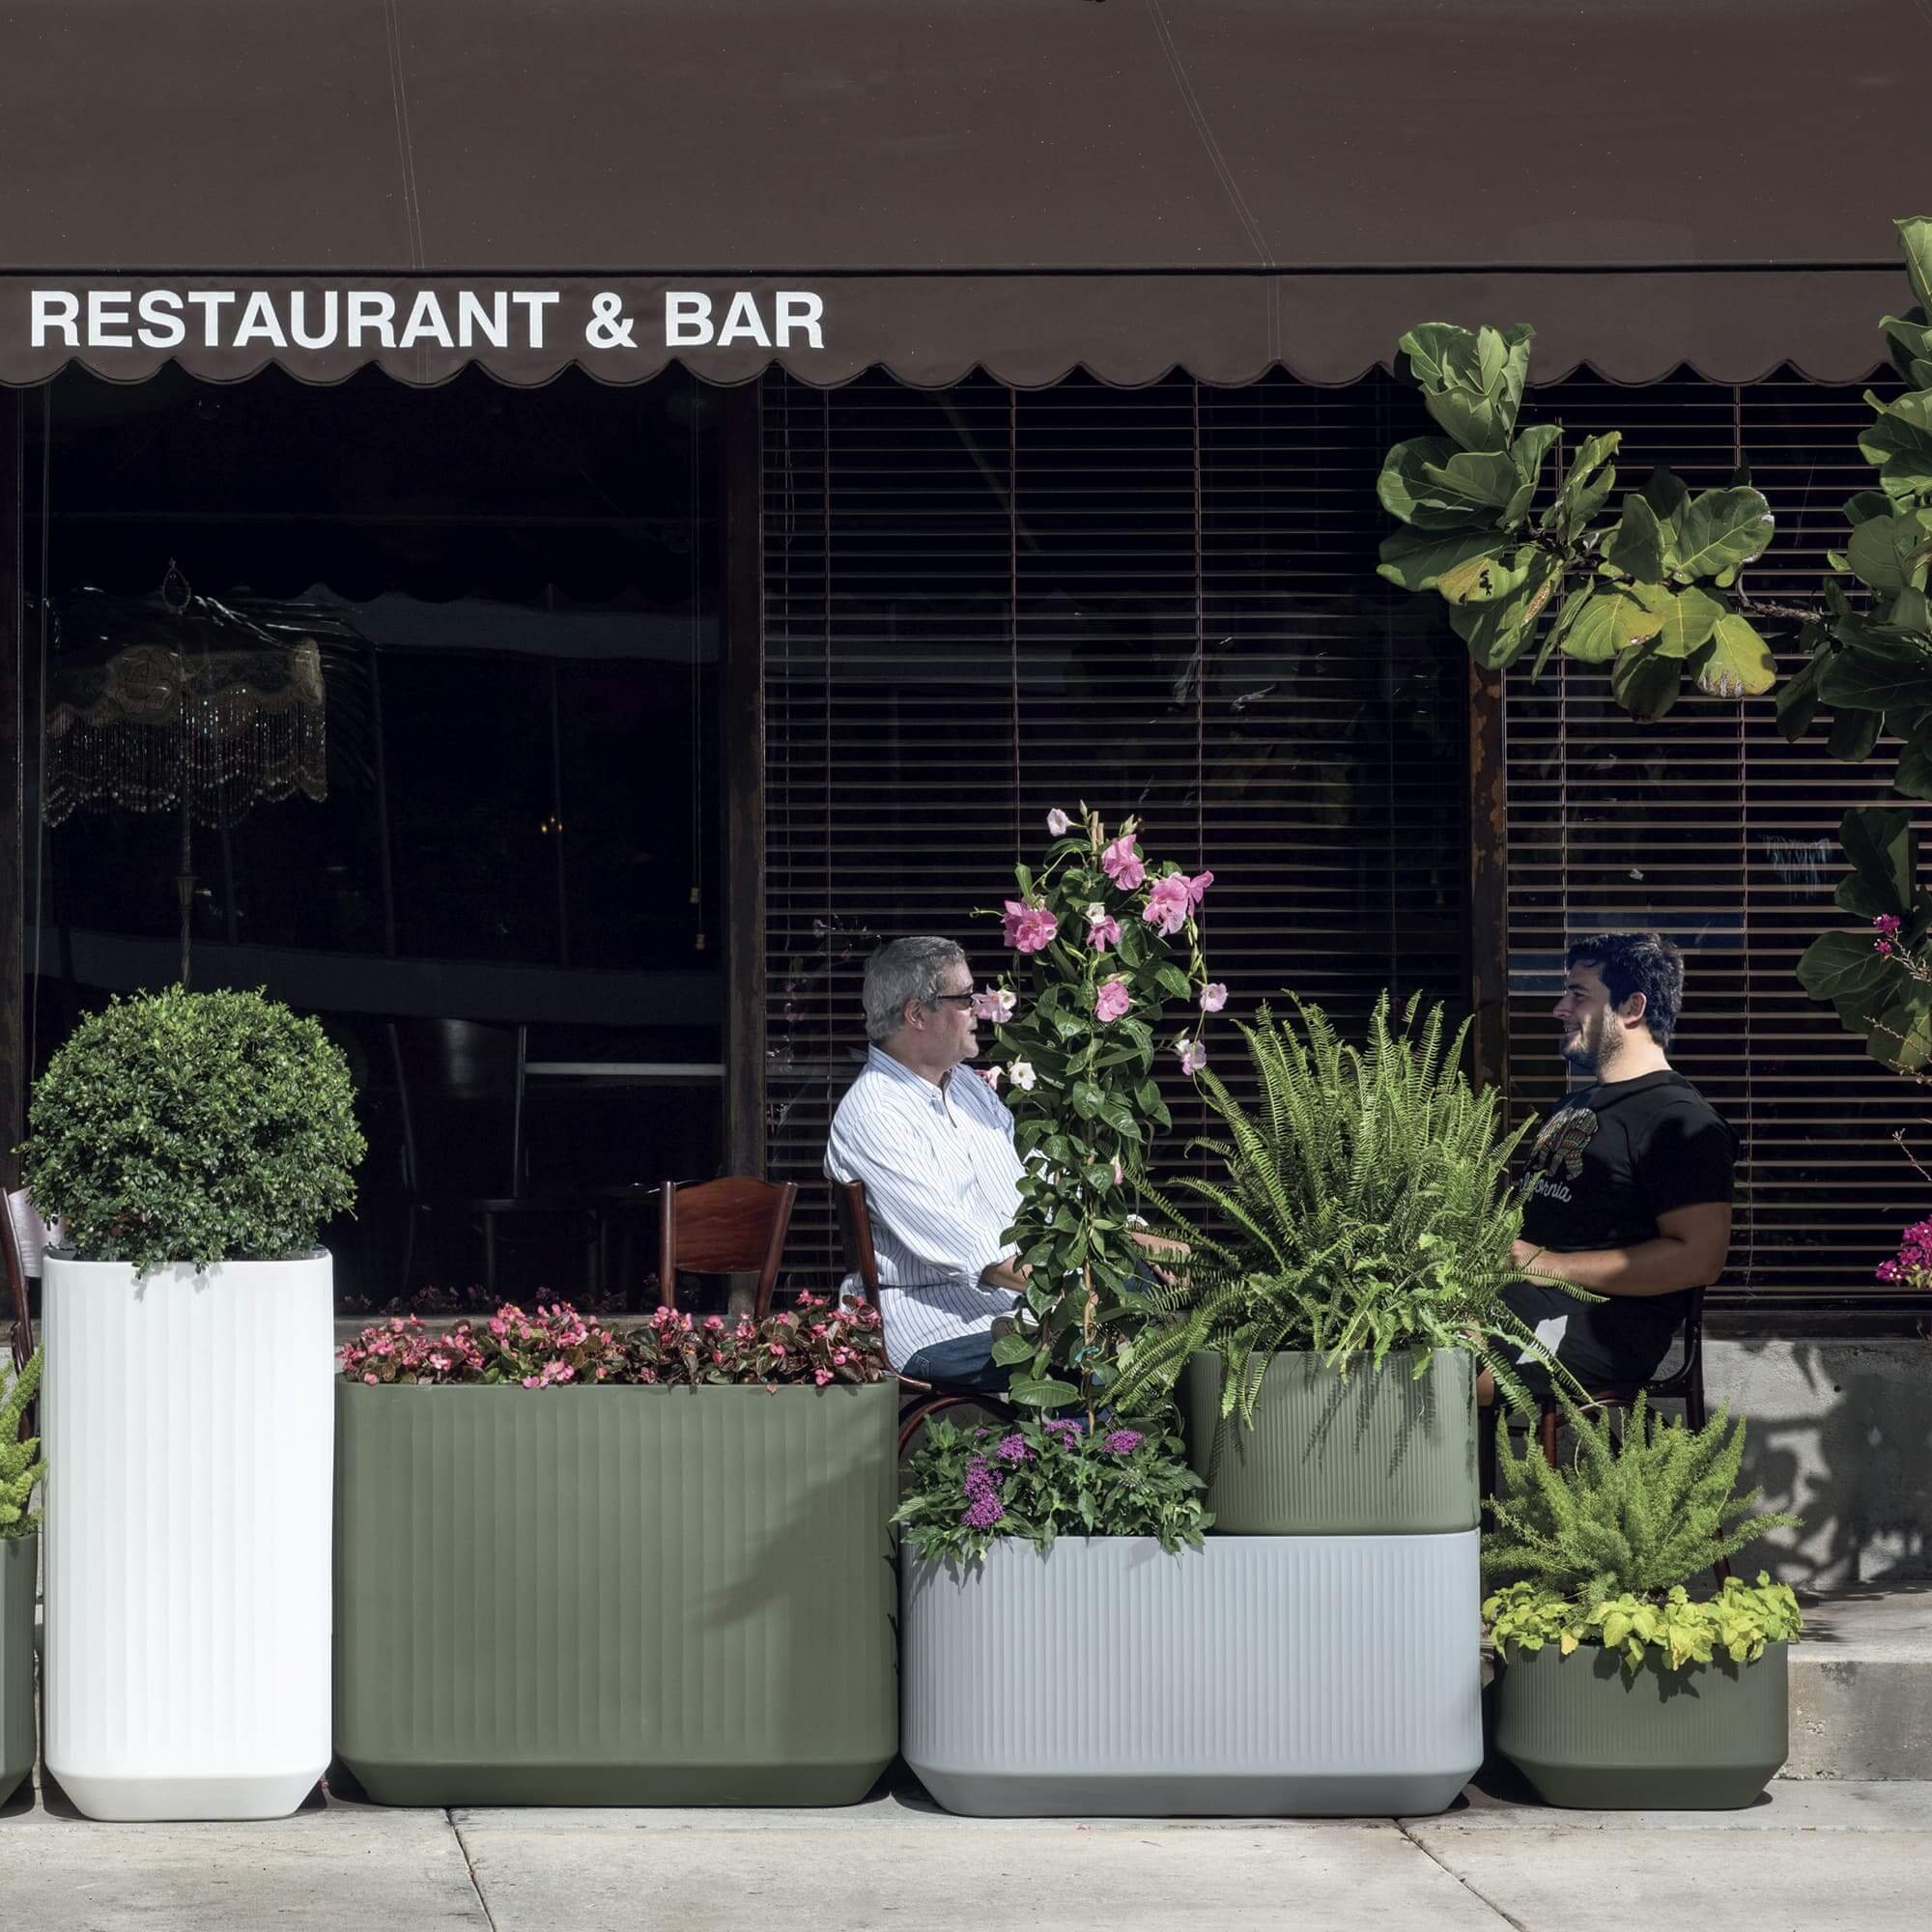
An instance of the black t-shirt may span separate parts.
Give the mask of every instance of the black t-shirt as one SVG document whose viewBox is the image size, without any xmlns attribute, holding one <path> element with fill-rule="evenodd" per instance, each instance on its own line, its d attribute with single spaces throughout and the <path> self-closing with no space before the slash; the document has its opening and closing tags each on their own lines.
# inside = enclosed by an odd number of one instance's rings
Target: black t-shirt
<svg viewBox="0 0 1932 1932">
<path fill-rule="evenodd" d="M 1537 1134 L 1520 1185 L 1524 1203 L 1522 1236 L 1534 1246 L 1558 1253 L 1628 1247 L 1660 1236 L 1659 1216 L 1682 1207 L 1732 1200 L 1737 1143 L 1733 1131 L 1680 1073 L 1666 1069 L 1625 1081 L 1597 1085 L 1569 1095 Z M 1614 1312 L 1619 1322 L 1659 1335 L 1660 1354 L 1685 1315 L 1687 1295 L 1678 1293 L 1657 1296 L 1614 1297 L 1597 1316 Z"/>
</svg>

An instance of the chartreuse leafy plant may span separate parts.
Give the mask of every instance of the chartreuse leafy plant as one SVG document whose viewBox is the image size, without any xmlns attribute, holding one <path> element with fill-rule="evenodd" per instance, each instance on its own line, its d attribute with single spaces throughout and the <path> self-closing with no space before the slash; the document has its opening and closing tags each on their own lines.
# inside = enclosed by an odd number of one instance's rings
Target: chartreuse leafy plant
<svg viewBox="0 0 1932 1932">
<path fill-rule="evenodd" d="M 254 992 L 170 989 L 121 1000 L 82 1021 L 37 1083 L 21 1155 L 24 1179 L 41 1212 L 65 1223 L 67 1237 L 83 1260 L 128 1262 L 140 1275 L 182 1261 L 205 1267 L 223 1260 L 284 1260 L 313 1250 L 323 1224 L 354 1205 L 353 1168 L 365 1153 L 346 1061 L 317 1024 Z"/>
<path fill-rule="evenodd" d="M 0 1540 L 19 1538 L 32 1534 L 40 1522 L 40 1512 L 32 1507 L 34 1489 L 45 1474 L 46 1464 L 39 1459 L 39 1438 L 20 1439 L 21 1421 L 40 1380 L 42 1360 L 38 1350 L 14 1378 L 5 1400 L 0 1402 Z"/>
<path fill-rule="evenodd" d="M 1483 1575 L 1492 1591 L 1483 1607 L 1499 1646 L 1533 1650 L 1554 1640 L 1566 1655 L 1583 1643 L 1616 1650 L 1632 1671 L 1655 1649 L 1675 1667 L 1720 1653 L 1737 1662 L 1753 1661 L 1767 1643 L 1795 1635 L 1802 1623 L 1794 1595 L 1760 1572 L 1755 1587 L 1732 1577 L 1710 1601 L 1691 1601 L 1687 1582 L 1775 1528 L 1799 1525 L 1794 1516 L 1757 1511 L 1758 1490 L 1737 1494 L 1746 1428 L 1723 1411 L 1699 1430 L 1653 1416 L 1641 1397 L 1629 1413 L 1619 1442 L 1608 1413 L 1587 1414 L 1562 1396 L 1577 1446 L 1570 1466 L 1551 1466 L 1532 1440 L 1518 1457 L 1503 1424 L 1498 1425 L 1498 1489 L 1483 1551 Z"/>
<path fill-rule="evenodd" d="M 1520 1275 L 1511 1259 L 1521 1212 L 1509 1182 L 1508 1163 L 1531 1122 L 1506 1132 L 1494 1090 L 1477 1093 L 1460 1067 L 1467 1025 L 1448 1036 L 1442 1009 L 1411 998 L 1394 1026 L 1386 993 L 1377 1002 L 1363 1046 L 1343 1040 L 1320 1008 L 1296 999 L 1292 1022 L 1263 1009 L 1256 1024 L 1242 1026 L 1260 1097 L 1246 1107 L 1210 1072 L 1204 1080 L 1225 1133 L 1196 1143 L 1222 1162 L 1223 1178 L 1179 1177 L 1153 1195 L 1190 1260 L 1146 1300 L 1158 1317 L 1135 1337 L 1121 1369 L 1116 1398 L 1126 1404 L 1164 1395 L 1195 1352 L 1214 1349 L 1226 1359 L 1222 1411 L 1249 1423 L 1271 1358 L 1281 1350 L 1315 1350 L 1344 1374 L 1357 1361 L 1378 1367 L 1391 1350 L 1413 1351 L 1419 1376 L 1435 1349 L 1468 1350 L 1487 1363 L 1508 1398 L 1528 1404 L 1514 1362 L 1535 1340 L 1500 1298 L 1503 1287 Z"/>
<path fill-rule="evenodd" d="M 1113 833 L 1084 806 L 1079 821 L 1056 809 L 1047 819 L 1053 840 L 1041 867 L 1016 867 L 1018 897 L 1005 901 L 1004 931 L 1015 963 L 998 990 L 981 996 L 980 1014 L 994 1022 L 997 1059 L 983 1076 L 1005 1092 L 1025 1169 L 1012 1238 L 1030 1271 L 1019 1331 L 995 1342 L 995 1361 L 1018 1370 L 1009 1391 L 1014 1401 L 1042 1409 L 1084 1405 L 1091 1420 L 1110 1396 L 1121 1325 L 1139 1319 L 1135 1281 L 1141 1258 L 1130 1218 L 1133 1186 L 1143 1175 L 1156 1134 L 1173 1123 L 1154 1073 L 1157 1058 L 1169 1054 L 1190 1077 L 1206 1064 L 1202 1020 L 1226 1003 L 1226 987 L 1208 980 L 1195 914 L 1214 876 L 1146 860 L 1131 816 Z M 1178 1003 L 1186 1014 L 1178 1024 L 1167 1017 Z"/>
</svg>

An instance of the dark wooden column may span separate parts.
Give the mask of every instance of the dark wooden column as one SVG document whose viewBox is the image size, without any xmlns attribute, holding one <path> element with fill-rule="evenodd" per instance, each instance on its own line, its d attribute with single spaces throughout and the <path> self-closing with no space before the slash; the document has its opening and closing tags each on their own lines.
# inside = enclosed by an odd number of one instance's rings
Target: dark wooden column
<svg viewBox="0 0 1932 1932">
<path fill-rule="evenodd" d="M 727 1172 L 763 1178 L 766 1170 L 765 1088 L 764 761 L 762 609 L 760 386 L 754 382 L 724 391 L 724 593 L 722 718 L 724 810 L 725 934 L 724 1128 Z"/>
<path fill-rule="evenodd" d="M 26 666 L 24 660 L 24 390 L 0 387 L 0 1179 L 8 1189 L 19 1184 L 15 1148 L 24 1130 L 25 1058 L 23 955 L 25 801 L 24 779 Z"/>
<path fill-rule="evenodd" d="M 1480 1086 L 1501 1086 L 1506 1078 L 1508 1043 L 1507 827 L 1501 674 L 1484 669 L 1471 661 L 1469 668 L 1469 988 L 1473 1074 Z"/>
</svg>

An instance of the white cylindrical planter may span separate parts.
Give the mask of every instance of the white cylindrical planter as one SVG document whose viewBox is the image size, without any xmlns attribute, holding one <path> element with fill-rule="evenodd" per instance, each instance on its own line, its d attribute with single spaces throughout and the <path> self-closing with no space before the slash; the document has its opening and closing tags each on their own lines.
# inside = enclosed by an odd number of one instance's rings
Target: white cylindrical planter
<svg viewBox="0 0 1932 1932">
<path fill-rule="evenodd" d="M 331 1698 L 332 1272 L 328 1256 L 161 1270 L 138 1282 L 128 1264 L 73 1262 L 49 1253 L 44 1271 L 43 1433 L 48 1464 L 44 1532 L 44 1754 L 47 1770 L 86 1816 L 105 1820 L 268 1818 L 291 1813 L 317 1783 L 329 1761 Z"/>
</svg>

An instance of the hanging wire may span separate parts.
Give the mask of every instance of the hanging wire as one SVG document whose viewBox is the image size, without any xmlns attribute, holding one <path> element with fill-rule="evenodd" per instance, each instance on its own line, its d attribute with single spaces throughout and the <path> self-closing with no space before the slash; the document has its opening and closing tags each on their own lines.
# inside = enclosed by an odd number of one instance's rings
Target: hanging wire
<svg viewBox="0 0 1932 1932">
<path fill-rule="evenodd" d="M 51 487 L 51 384 L 42 384 L 38 643 L 39 678 L 36 698 L 36 750 L 33 831 L 34 872 L 33 954 L 29 970 L 29 1001 L 27 1053 L 22 1074 L 27 1077 L 38 1063 L 38 1023 L 40 1003 L 43 897 L 45 870 L 46 699 L 48 666 Z"/>
<path fill-rule="evenodd" d="M 701 488 L 702 425 L 697 391 L 694 385 L 690 422 L 691 468 L 690 496 L 691 723 L 690 733 L 692 780 L 691 834 L 692 838 L 690 904 L 696 910 L 694 951 L 706 952 L 703 889 L 704 805 L 703 801 L 704 747 L 701 691 L 702 678 L 700 612 L 703 526 Z"/>
</svg>

